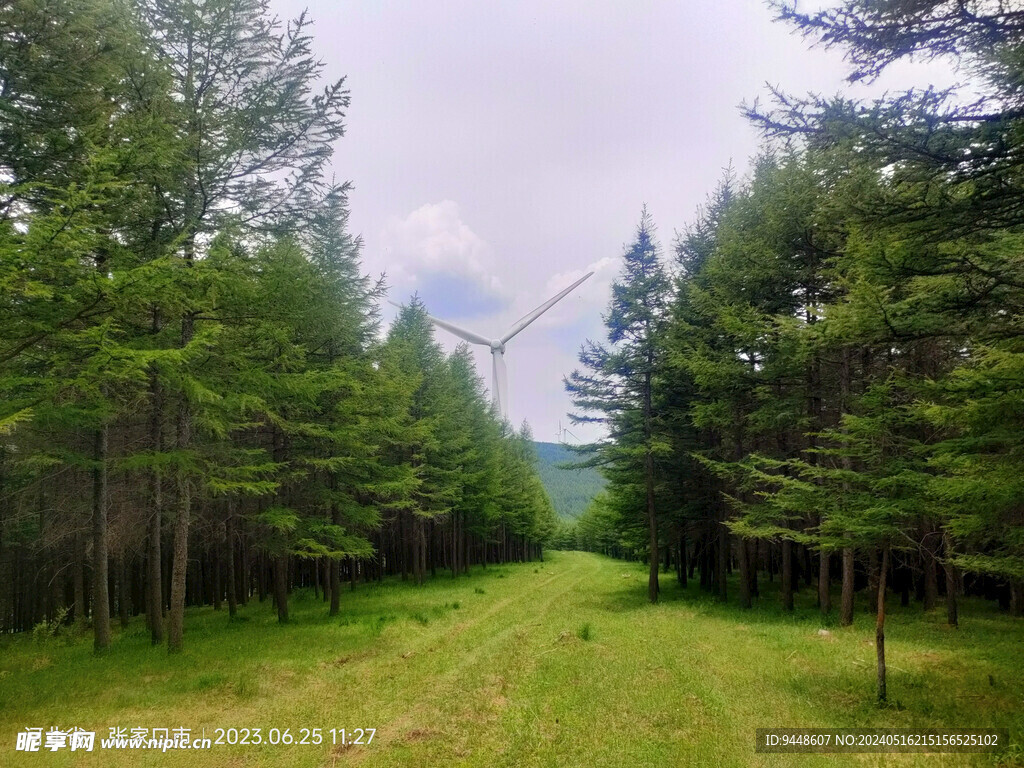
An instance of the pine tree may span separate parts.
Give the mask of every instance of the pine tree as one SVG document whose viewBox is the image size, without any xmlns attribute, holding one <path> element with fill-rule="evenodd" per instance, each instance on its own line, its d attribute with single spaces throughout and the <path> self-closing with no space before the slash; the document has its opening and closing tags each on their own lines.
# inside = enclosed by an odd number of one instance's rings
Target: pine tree
<svg viewBox="0 0 1024 768">
<path fill-rule="evenodd" d="M 642 488 L 642 509 L 648 532 L 650 569 L 648 595 L 651 602 L 658 600 L 658 514 L 656 508 L 655 457 L 667 448 L 655 431 L 654 397 L 656 383 L 663 364 L 659 339 L 663 328 L 670 285 L 654 240 L 653 225 L 645 207 L 633 244 L 625 251 L 622 275 L 613 285 L 611 303 L 605 319 L 610 346 L 589 341 L 580 354 L 580 361 L 591 373 L 573 372 L 565 383 L 576 407 L 584 412 L 597 412 L 598 416 L 573 415 L 573 422 L 589 421 L 607 424 L 611 439 L 597 448 L 603 461 L 621 469 L 627 466 L 642 479 L 636 484 Z"/>
<path fill-rule="evenodd" d="M 172 100 L 160 117 L 177 132 L 177 147 L 172 163 L 157 170 L 151 181 L 162 204 L 151 229 L 172 234 L 167 246 L 177 260 L 174 286 L 179 292 L 175 317 L 178 347 L 188 356 L 210 308 L 208 289 L 196 284 L 194 267 L 209 233 L 233 228 L 241 232 L 290 228 L 312 201 L 334 142 L 342 133 L 342 116 L 349 100 L 341 80 L 328 85 L 320 95 L 309 94 L 323 67 L 311 54 L 307 20 L 302 16 L 282 32 L 269 15 L 266 0 L 219 0 L 208 2 L 148 0 L 137 5 L 152 55 L 166 68 Z M 172 652 L 182 648 L 188 540 L 196 478 L 187 466 L 193 453 L 199 405 L 188 391 L 193 388 L 193 372 L 187 364 L 180 371 L 161 373 L 174 387 L 175 412 L 176 496 L 173 561 L 168 646 Z M 166 300 L 157 303 L 166 312 Z"/>
<path fill-rule="evenodd" d="M 670 510 L 675 510 L 677 577 L 685 587 L 688 575 L 685 562 L 690 539 L 706 546 L 720 538 L 716 528 L 721 526 L 722 500 L 717 478 L 696 457 L 709 445 L 718 440 L 707 427 L 700 428 L 693 417 L 704 395 L 686 364 L 696 338 L 708 338 L 706 329 L 713 320 L 700 310 L 701 283 L 706 283 L 705 266 L 715 251 L 722 222 L 735 197 L 737 184 L 730 167 L 709 200 L 698 212 L 696 221 L 684 231 L 675 244 L 675 259 L 679 268 L 675 279 L 674 294 L 663 342 L 666 370 L 658 395 L 656 410 L 661 416 L 672 453 L 663 462 L 666 504 Z M 719 573 L 719 590 L 725 586 Z"/>
<path fill-rule="evenodd" d="M 784 457 L 814 445 L 814 433 L 821 428 L 824 416 L 821 353 L 809 342 L 822 304 L 828 300 L 824 263 L 829 246 L 829 229 L 816 220 L 816 199 L 824 186 L 819 171 L 801 157 L 766 155 L 759 159 L 749 185 L 737 194 L 730 193 L 728 210 L 717 213 L 712 247 L 706 245 L 709 238 L 691 238 L 680 289 L 672 338 L 675 364 L 694 389 L 684 393 L 684 413 L 703 434 L 689 436 L 696 453 L 718 470 L 756 450 Z M 740 605 L 749 608 L 756 585 L 749 564 L 749 528 L 743 528 L 735 545 L 729 540 L 728 523 L 732 513 L 721 494 L 738 502 L 741 495 L 727 473 L 705 484 L 713 507 L 709 515 L 718 521 L 717 566 L 715 573 L 720 599 L 725 599 L 725 573 L 734 548 L 739 562 Z M 772 537 L 781 547 L 783 605 L 792 609 L 793 573 L 792 541 L 775 528 Z M 827 555 L 823 555 L 822 593 L 827 604 Z M 802 528 L 813 511 L 783 522 Z M 687 262 L 699 267 L 695 273 L 685 268 Z"/>
<path fill-rule="evenodd" d="M 146 364 L 130 345 L 134 329 L 124 313 L 136 260 L 118 231 L 135 210 L 136 196 L 131 184 L 140 166 L 136 148 L 147 144 L 148 130 L 139 122 L 140 106 L 132 101 L 132 89 L 122 72 L 140 61 L 138 31 L 120 12 L 116 2 L 58 3 L 56 18 L 45 17 L 30 2 L 5 5 L 0 23 L 12 32 L 0 44 L 6 117 L 0 133 L 0 166 L 11 183 L 4 195 L 5 256 L 0 279 L 6 299 L 2 317 L 8 343 L 0 358 L 11 373 L 13 413 L 0 414 L 0 421 L 26 420 L 33 412 L 63 426 L 65 461 L 89 462 L 92 488 L 90 507 L 93 581 L 93 625 L 97 652 L 110 645 L 108 585 L 109 432 L 112 424 L 133 401 L 138 387 L 138 366 Z M 80 575 L 85 555 L 77 520 L 68 521 L 75 534 L 76 573 Z M 84 619 L 86 597 L 76 575 L 75 620 Z M 65 76 L 68 58 L 81 62 L 73 82 Z M 78 429 L 92 432 L 91 446 L 81 445 L 74 437 Z"/>
<path fill-rule="evenodd" d="M 502 433 L 485 393 L 482 380 L 477 376 L 469 346 L 462 344 L 448 357 L 449 379 L 456 404 L 450 413 L 449 436 L 443 439 L 453 449 L 450 461 L 456 461 L 458 482 L 454 487 L 449 519 L 452 529 L 473 535 L 482 543 L 483 561 L 486 566 L 488 544 L 494 542 L 493 530 L 496 525 L 501 525 L 501 449 Z M 453 550 L 459 547 L 453 537 Z"/>
</svg>

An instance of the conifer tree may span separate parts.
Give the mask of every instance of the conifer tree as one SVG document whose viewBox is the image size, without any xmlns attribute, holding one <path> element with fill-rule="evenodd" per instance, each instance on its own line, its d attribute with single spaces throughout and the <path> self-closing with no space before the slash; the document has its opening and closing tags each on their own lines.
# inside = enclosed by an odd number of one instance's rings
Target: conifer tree
<svg viewBox="0 0 1024 768">
<path fill-rule="evenodd" d="M 261 0 L 166 0 L 58 2 L 13 2 L 0 9 L 0 74 L 5 96 L 0 134 L 0 329 L 0 581 L 0 631 L 21 631 L 64 615 L 65 589 L 79 625 L 91 617 L 98 651 L 112 642 L 108 605 L 125 623 L 144 612 L 153 642 L 181 649 L 185 605 L 227 602 L 231 617 L 253 592 L 263 597 L 272 584 L 280 620 L 288 620 L 289 592 L 297 586 L 321 587 L 337 614 L 342 568 L 352 581 L 412 570 L 420 580 L 441 565 L 463 573 L 474 563 L 536 556 L 555 526 L 525 448 L 492 415 L 466 349 L 447 357 L 434 344 L 421 307 L 397 323 L 387 344 L 377 340 L 380 287 L 359 272 L 359 240 L 348 232 L 347 185 L 325 185 L 322 175 L 348 99 L 339 81 L 314 94 L 318 73 L 305 18 L 282 29 Z M 65 75 L 70 58 L 79 65 L 73 81 Z M 512 468 L 505 496 L 502 469 Z"/>
<path fill-rule="evenodd" d="M 58 3 L 53 18 L 27 2 L 5 5 L 0 22 L 7 31 L 0 42 L 0 68 L 5 98 L 5 119 L 0 134 L 0 166 L 10 183 L 4 190 L 3 220 L 5 257 L 0 268 L 6 348 L 0 351 L 0 360 L 11 374 L 10 413 L 0 413 L 0 423 L 47 412 L 50 425 L 63 422 L 65 459 L 91 467 L 91 531 L 95 649 L 102 652 L 110 643 L 108 586 L 109 430 L 122 409 L 132 403 L 140 358 L 131 348 L 132 324 L 124 315 L 135 259 L 118 230 L 133 214 L 136 200 L 131 184 L 140 165 L 135 148 L 147 144 L 147 132 L 139 123 L 140 110 L 122 73 L 139 60 L 140 36 L 115 2 Z M 68 520 L 76 539 L 76 573 L 80 573 L 86 559 L 76 520 Z M 84 619 L 85 597 L 76 575 L 75 620 Z M 69 81 L 66 70 L 68 58 L 81 62 L 75 79 Z M 87 430 L 93 435 L 87 447 L 74 437 L 77 430 Z"/>
<path fill-rule="evenodd" d="M 605 319 L 610 346 L 589 341 L 580 354 L 580 361 L 589 372 L 574 371 L 565 383 L 576 408 L 598 416 L 573 415 L 574 422 L 587 421 L 607 424 L 611 440 L 597 447 L 601 460 L 619 468 L 629 467 L 640 479 L 642 505 L 638 505 L 648 531 L 649 553 L 649 576 L 648 595 L 651 602 L 658 600 L 658 515 L 656 507 L 655 461 L 667 447 L 656 433 L 653 407 L 656 383 L 663 366 L 660 337 L 664 324 L 670 284 L 654 240 L 653 224 L 645 207 L 632 245 L 625 252 L 621 278 L 613 284 L 611 304 Z"/>
<path fill-rule="evenodd" d="M 214 295 L 195 283 L 195 265 L 209 233 L 235 227 L 240 233 L 292 226 L 313 199 L 334 140 L 342 134 L 342 116 L 349 100 L 341 80 L 328 85 L 320 95 L 310 94 L 323 66 L 312 55 L 307 19 L 301 17 L 284 30 L 270 17 L 266 0 L 217 0 L 213 2 L 146 0 L 137 5 L 152 55 L 167 71 L 172 105 L 160 117 L 177 131 L 177 147 L 170 165 L 160 169 L 151 182 L 162 205 L 152 227 L 172 235 L 166 246 L 177 259 L 174 286 L 180 291 L 175 318 L 178 345 L 187 361 Z M 192 455 L 198 404 L 190 394 L 194 381 L 191 365 L 165 375 L 173 387 L 175 403 L 176 500 L 171 598 L 168 632 L 168 650 L 179 651 L 182 645 L 189 524 L 193 513 L 194 476 L 187 466 Z"/>
<path fill-rule="evenodd" d="M 666 371 L 658 400 L 672 452 L 664 472 L 671 508 L 676 510 L 679 541 L 678 560 L 685 560 L 687 545 L 687 528 L 697 535 L 694 545 L 707 549 L 722 545 L 722 519 L 725 512 L 718 479 L 698 458 L 722 441 L 712 426 L 701 422 L 700 414 L 709 394 L 699 386 L 695 375 L 688 367 L 696 345 L 714 345 L 709 329 L 714 320 L 703 308 L 702 298 L 709 284 L 705 267 L 715 251 L 724 218 L 736 195 L 736 184 L 731 169 L 727 170 L 715 192 L 698 214 L 696 222 L 686 230 L 676 243 L 675 254 L 678 269 L 670 315 L 662 343 L 665 349 Z M 721 558 L 714 558 L 716 585 L 720 595 L 725 595 L 724 573 L 720 570 Z M 685 583 L 686 573 L 680 562 L 679 579 Z M 702 568 L 703 584 L 711 586 Z"/>
</svg>

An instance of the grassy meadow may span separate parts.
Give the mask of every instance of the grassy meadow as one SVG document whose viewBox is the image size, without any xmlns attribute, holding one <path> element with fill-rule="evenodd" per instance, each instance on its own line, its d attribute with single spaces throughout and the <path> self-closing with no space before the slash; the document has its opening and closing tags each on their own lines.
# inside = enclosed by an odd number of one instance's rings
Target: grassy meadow
<svg viewBox="0 0 1024 768">
<path fill-rule="evenodd" d="M 939 612 L 892 606 L 887 635 L 890 705 L 880 710 L 874 703 L 873 619 L 861 609 L 852 628 L 832 627 L 825 638 L 811 590 L 801 590 L 794 615 L 783 616 L 769 584 L 762 584 L 762 606 L 744 614 L 732 605 L 721 606 L 694 586 L 684 590 L 666 573 L 661 604 L 647 605 L 644 567 L 589 554 L 553 552 L 543 562 L 490 568 L 456 579 L 441 575 L 421 587 L 395 580 L 344 594 L 341 617 L 328 618 L 325 605 L 308 592 L 294 595 L 291 624 L 279 626 L 269 601 L 240 607 L 238 621 L 206 608 L 188 614 L 185 652 L 175 657 L 151 645 L 141 616 L 116 636 L 106 656 L 93 655 L 91 636 L 40 640 L 25 635 L 0 641 L 0 765 L 341 766 L 527 766 L 1024 765 L 1024 623 L 1001 615 L 988 604 L 966 600 L 960 630 L 947 629 Z M 13 751 L 17 731 L 35 726 L 81 727 L 106 737 L 110 727 L 190 728 L 193 736 L 219 728 L 377 729 L 370 745 L 217 746 L 207 751 L 105 750 L 27 754 Z M 754 728 L 772 726 L 822 727 L 1009 727 L 1014 747 L 1000 755 L 755 755 Z"/>
</svg>

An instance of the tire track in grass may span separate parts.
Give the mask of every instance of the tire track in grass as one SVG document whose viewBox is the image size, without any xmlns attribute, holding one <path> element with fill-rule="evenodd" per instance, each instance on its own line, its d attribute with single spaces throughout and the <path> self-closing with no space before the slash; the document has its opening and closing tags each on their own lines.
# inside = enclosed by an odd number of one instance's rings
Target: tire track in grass
<svg viewBox="0 0 1024 768">
<path fill-rule="evenodd" d="M 439 738 L 446 758 L 465 751 L 470 743 L 486 737 L 489 728 L 501 726 L 499 722 L 481 722 L 476 709 L 486 696 L 488 701 L 517 682 L 510 675 L 523 676 L 524 668 L 512 669 L 512 662 L 526 650 L 547 639 L 538 636 L 537 628 L 551 625 L 550 610 L 557 601 L 561 606 L 597 570 L 597 563 L 572 556 L 560 556 L 558 562 L 544 565 L 556 567 L 556 572 L 524 589 L 514 583 L 509 585 L 513 593 L 493 604 L 477 616 L 449 631 L 442 637 L 423 638 L 418 647 L 432 646 L 423 655 L 443 651 L 449 663 L 440 671 L 426 659 L 419 660 L 419 668 L 402 681 L 402 688 L 413 692 L 413 698 L 379 730 L 380 748 L 372 746 L 329 754 L 325 765 L 382 764 L 407 764 L 410 750 L 419 758 L 416 764 L 432 764 L 423 753 L 437 747 Z M 525 615 L 533 619 L 527 623 L 522 620 Z M 480 685 L 490 678 L 493 683 Z"/>
</svg>

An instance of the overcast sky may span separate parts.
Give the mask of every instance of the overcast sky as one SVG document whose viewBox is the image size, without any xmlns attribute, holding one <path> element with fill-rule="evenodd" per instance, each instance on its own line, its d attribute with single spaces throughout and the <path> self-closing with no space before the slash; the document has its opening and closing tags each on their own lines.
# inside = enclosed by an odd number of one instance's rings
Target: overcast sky
<svg viewBox="0 0 1024 768">
<path fill-rule="evenodd" d="M 594 437 L 593 428 L 569 427 L 566 413 L 572 409 L 561 379 L 577 365 L 576 355 L 585 338 L 603 339 L 602 311 L 645 202 L 652 214 L 665 255 L 729 163 L 742 174 L 760 145 L 756 131 L 740 116 L 739 102 L 765 96 L 767 82 L 794 94 L 847 92 L 862 97 L 909 85 L 952 85 L 956 76 L 942 63 L 903 66 L 872 86 L 846 87 L 840 53 L 811 49 L 756 0 L 613 2 L 365 0 L 271 0 L 274 11 L 287 18 L 309 8 L 316 48 L 330 77 L 345 76 L 352 100 L 345 137 L 338 142 L 333 165 L 337 180 L 352 181 L 351 226 L 364 239 L 363 264 L 369 274 L 387 273 L 393 299 L 401 302 L 417 291 L 432 313 L 490 337 L 500 335 L 512 322 L 591 269 L 597 274 L 507 345 L 511 421 L 528 420 L 537 440 L 555 441 L 560 420 L 582 440 Z M 478 346 L 477 369 L 490 386 L 490 352 Z M 439 329 L 437 339 L 450 350 L 458 340 Z"/>
</svg>

